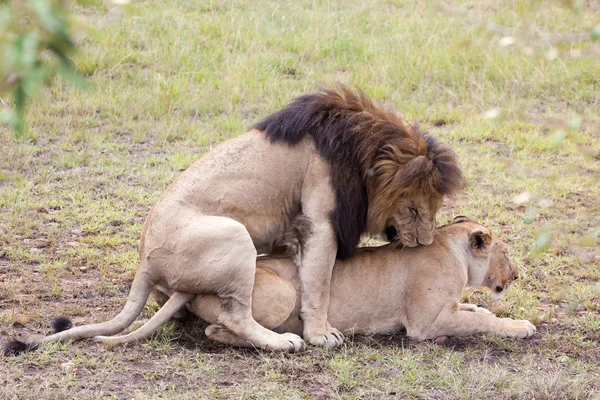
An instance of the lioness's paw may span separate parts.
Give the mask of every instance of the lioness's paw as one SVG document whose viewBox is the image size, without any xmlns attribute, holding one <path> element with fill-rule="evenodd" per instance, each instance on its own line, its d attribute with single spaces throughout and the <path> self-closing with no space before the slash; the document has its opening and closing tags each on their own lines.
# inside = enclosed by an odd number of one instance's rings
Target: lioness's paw
<svg viewBox="0 0 600 400">
<path fill-rule="evenodd" d="M 324 346 L 331 349 L 339 347 L 344 341 L 344 335 L 338 330 L 334 328 L 328 328 L 326 332 L 318 333 L 305 334 L 305 338 L 309 344 L 314 345 Z"/>
<path fill-rule="evenodd" d="M 464 311 L 482 313 L 490 315 L 494 315 L 491 311 L 485 308 L 477 306 L 478 305 L 470 304 L 463 303 L 459 305 L 459 310 Z"/>
<path fill-rule="evenodd" d="M 485 308 L 477 306 L 474 307 L 476 308 L 472 311 L 478 313 L 483 313 L 489 315 L 494 315 L 493 312 Z"/>
<path fill-rule="evenodd" d="M 507 318 L 502 318 L 504 327 L 503 332 L 506 336 L 510 337 L 523 338 L 532 336 L 536 331 L 536 327 L 530 322 L 526 320 L 515 320 Z"/>
</svg>

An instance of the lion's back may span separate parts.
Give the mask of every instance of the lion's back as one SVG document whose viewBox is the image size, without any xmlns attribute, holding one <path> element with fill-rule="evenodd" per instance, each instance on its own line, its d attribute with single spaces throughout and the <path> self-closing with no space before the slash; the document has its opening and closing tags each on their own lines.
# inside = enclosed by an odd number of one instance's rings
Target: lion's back
<svg viewBox="0 0 600 400">
<path fill-rule="evenodd" d="M 276 202 L 284 204 L 293 203 L 303 181 L 312 150 L 310 144 L 305 142 L 292 146 L 279 143 L 272 143 L 259 131 L 252 131 L 220 144 L 189 167 L 168 189 L 165 200 L 192 203 L 205 213 L 212 214 L 227 213 L 235 203 L 239 209 L 244 204 L 249 207 Z"/>
<path fill-rule="evenodd" d="M 310 137 L 294 145 L 277 142 L 273 143 L 260 131 L 252 131 L 220 144 L 189 167 L 179 177 L 162 195 L 153 208 L 146 224 L 154 226 L 153 232 L 164 232 L 170 225 L 169 221 L 183 213 L 229 217 L 243 224 L 250 234 L 255 245 L 265 252 L 281 236 L 293 218 L 301 212 L 301 196 L 309 164 L 316 153 L 314 143 Z"/>
</svg>

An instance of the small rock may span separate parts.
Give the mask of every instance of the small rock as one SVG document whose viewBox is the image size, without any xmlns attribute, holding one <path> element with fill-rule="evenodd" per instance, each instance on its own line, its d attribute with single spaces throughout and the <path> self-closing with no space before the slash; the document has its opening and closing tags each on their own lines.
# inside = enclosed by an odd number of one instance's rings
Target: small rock
<svg viewBox="0 0 600 400">
<path fill-rule="evenodd" d="M 71 247 L 78 247 L 80 245 L 79 242 L 71 241 L 69 242 L 66 243 L 66 244 Z"/>
<path fill-rule="evenodd" d="M 73 366 L 73 362 L 65 362 L 60 364 L 62 370 L 67 371 L 71 370 Z"/>
<path fill-rule="evenodd" d="M 522 193 L 514 197 L 513 196 L 512 202 L 518 205 L 520 205 L 529 202 L 533 197 L 531 193 L 527 192 L 522 192 Z"/>
<path fill-rule="evenodd" d="M 86 266 L 83 266 L 79 267 L 79 270 L 82 272 L 86 272 L 88 269 L 88 267 Z"/>
</svg>

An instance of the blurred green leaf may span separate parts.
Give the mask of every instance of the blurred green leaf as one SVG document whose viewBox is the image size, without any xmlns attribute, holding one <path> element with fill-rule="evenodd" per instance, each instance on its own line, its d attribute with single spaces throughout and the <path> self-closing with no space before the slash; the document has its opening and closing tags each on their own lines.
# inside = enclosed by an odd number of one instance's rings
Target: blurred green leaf
<svg viewBox="0 0 600 400">
<path fill-rule="evenodd" d="M 71 33 L 76 22 L 69 18 L 68 2 L 53 0 L 33 0 L 8 2 L 0 0 L 0 4 L 8 4 L 0 10 L 0 90 L 12 92 L 12 111 L 3 114 L 0 122 L 9 125 L 17 137 L 23 136 L 25 132 L 25 108 L 29 97 L 33 96 L 46 84 L 50 83 L 55 75 L 59 75 L 65 81 L 79 88 L 88 88 L 89 86 L 83 77 L 78 74 L 71 60 L 71 55 L 76 49 Z"/>
<path fill-rule="evenodd" d="M 20 52 L 19 63 L 21 68 L 26 69 L 30 68 L 38 59 L 38 46 L 39 38 L 37 32 L 29 32 L 23 34 L 19 36 L 19 48 Z"/>
<path fill-rule="evenodd" d="M 544 227 L 539 230 L 536 237 L 534 253 L 535 255 L 539 255 L 546 251 L 549 247 L 551 243 L 551 237 L 549 229 Z"/>
<path fill-rule="evenodd" d="M 568 125 L 569 129 L 577 130 L 580 128 L 582 121 L 581 117 L 577 116 L 570 119 Z"/>
<path fill-rule="evenodd" d="M 551 149 L 552 148 L 557 148 L 563 142 L 566 137 L 566 134 L 564 130 L 560 129 L 554 133 L 554 134 L 551 139 L 549 144 Z"/>
<path fill-rule="evenodd" d="M 18 84 L 14 87 L 13 92 L 13 98 L 15 109 L 16 109 L 18 113 L 21 113 L 24 108 L 26 101 L 26 94 L 24 88 L 22 84 Z"/>
<path fill-rule="evenodd" d="M 64 30 L 65 21 L 61 17 L 56 7 L 52 7 L 48 0 L 30 0 L 30 6 L 32 10 L 36 13 L 39 20 L 44 29 L 51 33 L 56 33 Z"/>
<path fill-rule="evenodd" d="M 597 24 L 592 30 L 591 37 L 593 41 L 595 41 L 600 40 L 600 24 Z"/>
<path fill-rule="evenodd" d="M 538 212 L 537 208 L 533 207 L 529 207 L 526 212 L 526 214 L 524 218 L 524 222 L 527 224 L 529 224 L 533 222 L 536 218 L 538 214 Z"/>
</svg>

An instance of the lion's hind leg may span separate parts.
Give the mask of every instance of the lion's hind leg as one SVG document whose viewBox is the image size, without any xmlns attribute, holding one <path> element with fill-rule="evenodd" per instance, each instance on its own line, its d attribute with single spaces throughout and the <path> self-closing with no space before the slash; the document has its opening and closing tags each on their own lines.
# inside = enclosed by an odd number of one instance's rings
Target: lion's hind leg
<svg viewBox="0 0 600 400">
<path fill-rule="evenodd" d="M 252 299 L 252 315 L 259 324 L 268 329 L 273 329 L 284 323 L 295 309 L 297 296 L 294 286 L 288 281 L 266 268 L 257 268 Z M 210 323 L 205 332 L 208 338 L 229 345 L 237 347 L 255 347 L 251 342 L 243 339 L 222 325 L 217 323 L 221 310 L 221 303 L 217 296 L 211 295 L 197 295 L 190 304 L 192 310 L 197 316 Z M 281 337 L 293 344 L 297 336 L 290 333 L 284 333 Z M 297 351 L 295 346 L 292 351 Z"/>
<path fill-rule="evenodd" d="M 151 293 L 152 297 L 156 302 L 161 309 L 164 306 L 174 292 L 169 290 L 163 291 L 165 289 L 155 286 Z M 175 319 L 182 320 L 188 317 L 189 313 L 186 308 L 182 308 L 174 314 L 172 318 Z"/>
<path fill-rule="evenodd" d="M 164 265 L 179 265 L 177 272 L 166 268 L 163 275 L 167 286 L 178 291 L 200 294 L 213 293 L 220 299 L 220 311 L 215 322 L 225 327 L 244 340 L 249 342 L 257 348 L 284 351 L 299 351 L 305 347 L 304 341 L 298 336 L 280 335 L 260 325 L 252 316 L 252 296 L 255 280 L 257 251 L 249 233 L 243 224 L 226 217 L 192 215 L 187 217 L 185 224 L 181 224 L 177 233 L 182 240 L 178 241 L 175 250 L 166 255 L 171 257 Z"/>
<path fill-rule="evenodd" d="M 93 339 L 98 342 L 104 343 L 112 346 L 141 340 L 146 338 L 156 331 L 158 328 L 174 316 L 190 301 L 194 298 L 194 294 L 176 292 L 170 297 L 153 317 L 141 327 L 134 331 L 126 335 L 118 336 L 95 336 Z"/>
</svg>

